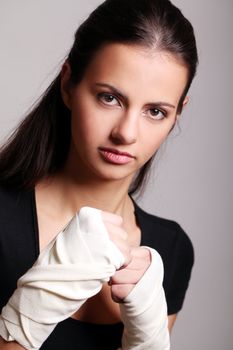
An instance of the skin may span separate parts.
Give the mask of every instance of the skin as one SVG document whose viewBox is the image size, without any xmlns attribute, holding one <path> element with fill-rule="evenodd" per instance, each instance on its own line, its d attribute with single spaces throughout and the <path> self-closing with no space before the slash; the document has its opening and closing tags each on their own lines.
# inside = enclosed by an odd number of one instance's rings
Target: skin
<svg viewBox="0 0 233 350">
<path fill-rule="evenodd" d="M 164 52 L 150 53 L 139 48 L 116 44 L 112 44 L 105 47 L 97 53 L 94 59 L 89 66 L 84 79 L 77 87 L 63 90 L 63 97 L 66 104 L 71 111 L 72 117 L 72 142 L 68 162 L 69 172 L 73 173 L 76 179 L 81 178 L 79 162 L 82 162 L 82 169 L 85 180 L 88 173 L 90 181 L 94 182 L 99 179 L 115 182 L 128 188 L 134 174 L 155 152 L 167 136 L 177 119 L 177 109 L 179 100 L 187 80 L 187 71 L 185 67 L 176 61 L 174 57 Z M 112 147 L 122 151 L 126 151 L 136 158 L 126 166 L 120 167 L 112 166 L 101 159 L 98 149 L 100 147 Z M 112 86 L 125 96 L 125 98 L 118 98 L 110 87 L 105 87 L 105 84 Z M 63 80 L 68 79 L 70 74 L 68 65 L 64 65 Z M 173 108 L 164 104 L 170 104 Z M 158 103 L 164 101 L 163 105 Z M 163 119 L 163 114 L 167 115 Z"/>
<path fill-rule="evenodd" d="M 84 167 L 84 177 L 88 173 L 92 182 L 97 177 L 120 187 L 127 189 L 132 180 L 132 176 L 155 152 L 166 138 L 169 132 L 177 120 L 177 109 L 180 97 L 184 89 L 187 79 L 187 69 L 171 55 L 164 52 L 151 53 L 140 48 L 116 44 L 107 46 L 97 54 L 89 67 L 84 79 L 78 87 L 63 90 L 63 99 L 72 114 L 72 142 L 69 162 L 72 172 L 76 173 L 75 164 L 83 163 Z M 98 149 L 102 147 L 116 147 L 121 151 L 128 152 L 136 158 L 125 166 L 119 166 L 108 164 L 101 159 Z M 125 286 L 124 293 L 117 283 L 119 277 L 127 272 L 120 270 L 113 279 L 112 292 L 113 299 L 117 300 L 127 295 L 132 288 L 133 284 Z M 63 81 L 69 81 L 70 67 L 65 64 L 63 72 Z M 171 329 L 177 316 L 172 314 L 169 318 L 169 328 Z M 141 271 L 134 282 L 140 279 L 148 266 L 148 261 L 146 266 L 142 266 Z M 134 276 L 129 268 L 127 277 Z M 188 103 L 186 98 L 184 104 Z"/>
<path fill-rule="evenodd" d="M 70 150 L 64 169 L 58 174 L 37 184 L 36 189 L 36 200 L 39 231 L 40 250 L 47 245 L 82 206 L 91 206 L 102 210 L 102 216 L 111 240 L 116 244 L 125 257 L 125 266 L 114 274 L 109 284 L 104 285 L 100 293 L 86 302 L 83 307 L 73 316 L 78 319 L 100 323 L 113 323 L 120 320 L 120 316 L 118 303 L 131 291 L 150 265 L 150 251 L 140 246 L 141 233 L 135 219 L 133 203 L 128 195 L 128 189 L 135 173 L 158 149 L 168 135 L 178 118 L 177 110 L 179 101 L 187 81 L 187 68 L 172 55 L 167 52 L 150 51 L 141 47 L 118 44 L 108 44 L 96 53 L 85 73 L 83 80 L 76 87 L 70 84 L 70 66 L 65 62 L 62 71 L 61 91 L 64 102 L 71 112 L 72 137 Z M 104 158 L 100 150 L 102 147 L 116 149 L 121 152 L 127 152 L 133 156 L 127 164 L 112 164 Z M 0 349 L 23 349 L 16 343 L 8 344 L 0 340 Z M 172 328 L 177 315 L 169 315 L 169 330 Z M 97 312 L 100 304 L 102 313 Z M 186 97 L 184 106 L 188 101 Z"/>
</svg>

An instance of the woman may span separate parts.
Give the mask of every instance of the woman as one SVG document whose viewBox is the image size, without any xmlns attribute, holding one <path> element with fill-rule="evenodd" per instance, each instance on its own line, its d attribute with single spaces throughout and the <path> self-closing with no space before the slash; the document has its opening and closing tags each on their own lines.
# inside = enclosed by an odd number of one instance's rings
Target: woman
<svg viewBox="0 0 233 350">
<path fill-rule="evenodd" d="M 188 102 L 187 93 L 196 71 L 197 61 L 197 51 L 192 26 L 176 7 L 164 0 L 107 0 L 95 10 L 77 31 L 74 43 L 61 72 L 47 90 L 37 105 L 21 124 L 7 144 L 3 146 L 0 159 L 1 205 L 1 265 L 3 269 L 0 292 L 1 307 L 6 306 L 2 313 L 0 333 L 1 337 L 0 349 L 57 349 L 66 347 L 70 349 L 116 349 L 121 346 L 125 349 L 169 349 L 164 318 L 164 303 L 167 303 L 168 327 L 170 331 L 182 305 L 190 277 L 193 260 L 193 250 L 190 240 L 177 223 L 150 215 L 141 210 L 130 196 L 140 189 L 153 158 L 162 143 L 174 127 L 184 106 Z M 31 285 L 30 308 L 36 308 L 36 301 L 46 321 L 39 323 L 32 310 L 32 316 L 27 316 L 27 322 L 35 322 L 27 330 L 21 321 L 26 314 L 24 303 L 20 305 L 21 291 L 28 291 L 28 276 L 33 273 L 33 281 L 40 282 L 35 276 L 45 261 L 58 258 L 51 248 L 61 243 L 61 256 L 66 248 L 68 233 L 73 235 L 73 216 L 85 206 L 97 209 L 80 214 L 75 224 L 88 231 L 90 225 L 94 231 L 100 227 L 108 231 L 102 243 L 102 232 L 95 241 L 85 241 L 82 250 L 71 259 L 79 259 L 86 247 L 96 263 L 104 257 L 112 268 L 108 275 L 98 279 L 96 288 L 90 286 L 91 278 L 77 288 L 72 289 L 77 295 L 83 286 L 85 293 L 79 299 L 72 312 L 64 312 L 69 298 L 63 290 L 67 289 L 66 276 L 51 271 L 51 280 L 61 282 L 62 290 L 58 305 L 53 307 L 58 287 L 48 296 L 39 298 L 47 290 L 41 284 Z M 159 298 L 152 298 L 146 309 L 143 321 L 139 312 L 133 313 L 127 309 L 127 298 L 133 296 L 135 310 L 149 299 L 158 280 L 162 278 L 162 269 L 156 270 L 160 263 L 154 249 L 161 255 L 164 267 L 164 293 L 159 285 Z M 64 315 L 49 328 L 50 316 L 46 309 L 49 304 L 51 314 L 59 309 Z M 17 311 L 14 316 L 8 300 L 12 293 Z M 35 265 L 17 286 L 17 281 L 36 261 Z M 164 330 L 156 333 L 154 322 L 163 314 L 157 326 Z M 71 219 L 72 224 L 63 231 L 62 236 L 57 235 Z M 111 255 L 104 251 L 107 246 L 111 250 Z M 41 338 L 36 342 L 35 338 L 42 332 Z M 142 333 L 148 333 L 148 342 Z M 9 324 L 18 329 L 11 331 Z M 110 260 L 117 255 L 116 262 Z M 139 289 L 141 298 L 136 296 Z"/>
</svg>

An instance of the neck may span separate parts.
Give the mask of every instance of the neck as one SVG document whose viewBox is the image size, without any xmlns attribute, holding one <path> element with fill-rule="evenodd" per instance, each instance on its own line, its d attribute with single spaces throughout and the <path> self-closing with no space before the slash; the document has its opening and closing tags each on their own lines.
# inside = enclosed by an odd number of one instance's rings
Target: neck
<svg viewBox="0 0 233 350">
<path fill-rule="evenodd" d="M 132 175 L 126 177 L 121 179 L 106 179 L 96 175 L 91 170 L 86 168 L 86 166 L 76 153 L 74 154 L 75 150 L 71 147 L 67 161 L 62 171 L 55 177 L 59 183 L 58 187 L 66 199 L 65 203 L 75 211 L 77 211 L 84 206 L 88 206 L 118 214 L 123 216 L 124 209 L 128 201 L 132 204 L 128 194 L 128 190 L 132 179 Z M 77 169 L 76 164 L 80 164 Z"/>
<path fill-rule="evenodd" d="M 61 178 L 62 182 L 61 187 L 64 191 L 64 194 L 69 197 L 69 201 L 76 210 L 81 208 L 83 206 L 87 206 L 94 207 L 98 209 L 115 213 L 121 215 L 123 211 L 125 204 L 129 200 L 128 191 L 129 184 L 125 181 L 106 181 L 95 179 L 95 181 L 88 181 L 88 179 L 79 181 L 77 178 L 73 181 L 63 175 Z"/>
<path fill-rule="evenodd" d="M 123 228 L 129 233 L 135 231 L 136 222 L 135 221 L 134 206 L 132 201 L 128 194 L 128 189 L 132 179 L 127 179 L 115 181 L 97 179 L 97 177 L 91 181 L 86 177 L 81 178 L 76 176 L 72 176 L 72 172 L 66 172 L 65 169 L 63 171 L 41 182 L 36 185 L 36 200 L 38 212 L 43 213 L 44 217 L 53 218 L 53 221 L 59 221 L 59 227 L 63 227 L 83 206 L 93 207 L 101 210 L 114 213 L 121 216 L 123 219 Z"/>
<path fill-rule="evenodd" d="M 71 172 L 64 169 L 61 173 L 57 174 L 48 180 L 40 184 L 40 188 L 45 190 L 42 192 L 49 194 L 52 202 L 50 206 L 54 207 L 54 210 L 64 213 L 65 210 L 68 215 L 73 215 L 84 206 L 90 206 L 105 211 L 111 212 L 122 216 L 122 217 L 126 216 L 128 211 L 133 209 L 133 205 L 128 193 L 128 189 L 132 179 L 114 180 L 105 181 L 105 179 L 89 178 L 86 176 L 73 177 Z"/>
</svg>

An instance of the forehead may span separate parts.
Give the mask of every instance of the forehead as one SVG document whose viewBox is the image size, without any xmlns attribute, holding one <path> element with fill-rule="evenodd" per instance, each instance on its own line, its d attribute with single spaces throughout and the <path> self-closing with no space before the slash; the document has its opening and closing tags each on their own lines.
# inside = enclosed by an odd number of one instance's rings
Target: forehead
<svg viewBox="0 0 233 350">
<path fill-rule="evenodd" d="M 89 65 L 85 74 L 84 80 L 89 83 L 107 83 L 114 86 L 119 89 L 130 98 L 137 97 L 142 103 L 149 99 L 168 100 L 166 101 L 177 105 L 187 83 L 188 72 L 187 68 L 173 55 L 164 51 L 148 50 L 138 46 L 119 44 L 107 44 L 97 52 Z"/>
</svg>

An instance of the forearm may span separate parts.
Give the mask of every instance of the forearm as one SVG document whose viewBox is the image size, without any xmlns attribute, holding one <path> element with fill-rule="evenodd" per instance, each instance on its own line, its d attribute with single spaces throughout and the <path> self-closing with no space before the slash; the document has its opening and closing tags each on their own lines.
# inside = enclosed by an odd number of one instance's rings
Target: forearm
<svg viewBox="0 0 233 350">
<path fill-rule="evenodd" d="M 135 286 L 131 293 L 125 298 L 123 303 L 120 304 L 121 314 L 124 325 L 124 332 L 122 342 L 122 350 L 128 350 L 134 349 L 141 350 L 170 350 L 170 343 L 168 327 L 167 308 L 164 291 L 162 286 L 163 278 L 163 265 L 162 260 L 158 253 L 155 250 L 151 249 L 152 260 L 151 265 L 139 282 Z"/>
<path fill-rule="evenodd" d="M 3 307 L 0 319 L 0 335 L 8 342 L 16 341 L 21 344 L 24 348 L 32 350 L 39 349 L 42 344 L 53 330 L 57 323 L 69 317 L 80 308 L 85 301 L 92 296 L 98 293 L 101 288 L 103 283 L 107 281 L 124 262 L 124 257 L 109 239 L 108 234 L 101 219 L 99 210 L 83 208 L 80 212 L 70 223 L 57 237 L 54 241 L 50 243 L 40 255 L 37 261 L 31 269 L 23 276 L 19 279 L 17 288 L 5 307 Z"/>
</svg>

